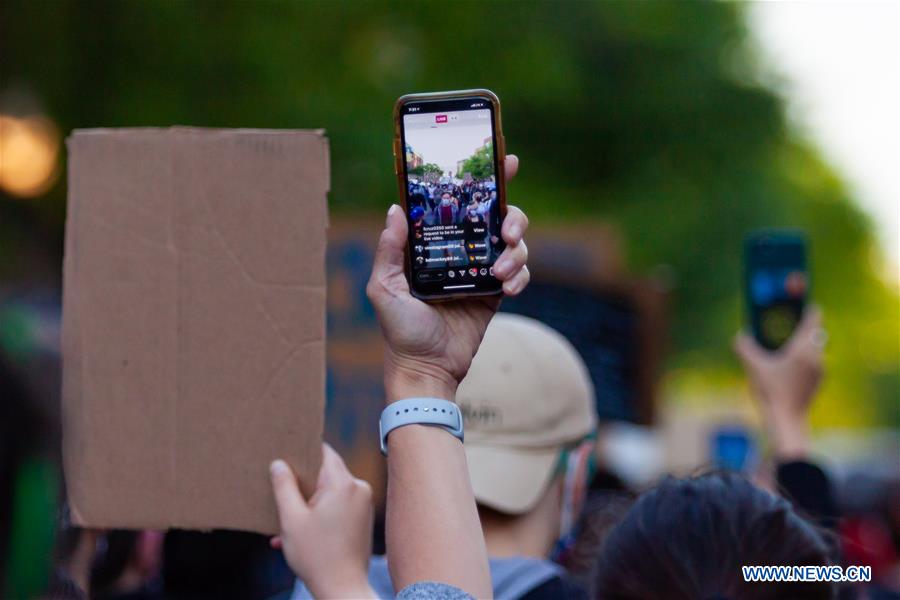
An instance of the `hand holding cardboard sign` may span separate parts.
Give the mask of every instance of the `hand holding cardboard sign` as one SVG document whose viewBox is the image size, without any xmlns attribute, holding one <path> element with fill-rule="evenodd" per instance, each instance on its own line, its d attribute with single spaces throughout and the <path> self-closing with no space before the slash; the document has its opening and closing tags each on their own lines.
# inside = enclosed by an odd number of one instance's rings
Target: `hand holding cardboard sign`
<svg viewBox="0 0 900 600">
<path fill-rule="evenodd" d="M 367 287 L 367 294 L 375 307 L 386 340 L 385 381 L 388 402 L 413 395 L 429 395 L 452 400 L 458 383 L 465 375 L 491 318 L 499 306 L 500 298 L 472 298 L 429 305 L 411 296 L 404 272 L 404 253 L 408 232 L 408 223 L 398 205 L 391 205 L 376 253 L 372 274 Z M 511 205 L 503 222 L 501 234 L 507 246 L 494 265 L 494 275 L 503 282 L 503 292 L 513 297 L 524 289 L 530 278 L 527 266 L 527 248 L 522 238 L 529 222 L 524 213 Z M 506 172 L 508 180 L 516 174 L 519 159 L 511 155 L 506 157 Z"/>
<path fill-rule="evenodd" d="M 340 456 L 328 444 L 323 444 L 323 460 L 315 493 L 307 501 L 299 490 L 297 478 L 289 466 L 282 460 L 275 460 L 269 469 L 278 510 L 280 529 L 277 543 L 294 573 L 300 577 L 316 598 L 375 598 L 367 580 L 373 519 L 372 490 L 367 482 L 353 477 Z"/>
</svg>

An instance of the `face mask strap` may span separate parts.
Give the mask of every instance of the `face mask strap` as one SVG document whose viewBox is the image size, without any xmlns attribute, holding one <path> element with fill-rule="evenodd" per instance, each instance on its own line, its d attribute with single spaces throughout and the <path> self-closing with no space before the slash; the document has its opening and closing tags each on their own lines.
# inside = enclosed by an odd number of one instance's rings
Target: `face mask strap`
<svg viewBox="0 0 900 600">
<path fill-rule="evenodd" d="M 553 552 L 553 559 L 557 560 L 568 551 L 575 539 L 576 527 L 586 492 L 586 488 L 594 470 L 594 453 L 595 441 L 594 436 L 589 436 L 574 448 L 568 448 L 563 450 L 560 457 L 560 466 L 565 468 L 562 503 L 560 518 L 560 535 Z"/>
</svg>

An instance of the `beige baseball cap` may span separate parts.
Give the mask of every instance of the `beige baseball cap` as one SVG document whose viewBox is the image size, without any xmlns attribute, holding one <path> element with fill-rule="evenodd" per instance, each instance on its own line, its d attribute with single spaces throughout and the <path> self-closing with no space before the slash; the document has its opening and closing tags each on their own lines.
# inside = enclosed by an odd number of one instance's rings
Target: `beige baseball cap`
<svg viewBox="0 0 900 600">
<path fill-rule="evenodd" d="M 476 499 L 479 503 L 505 513 L 521 514 L 534 507 L 553 478 L 562 448 L 580 441 L 596 429 L 594 389 L 586 366 L 574 347 L 558 332 L 536 320 L 508 313 L 498 313 L 492 320 L 466 377 L 459 386 L 456 399 L 464 416 L 465 448 L 470 476 Z"/>
</svg>

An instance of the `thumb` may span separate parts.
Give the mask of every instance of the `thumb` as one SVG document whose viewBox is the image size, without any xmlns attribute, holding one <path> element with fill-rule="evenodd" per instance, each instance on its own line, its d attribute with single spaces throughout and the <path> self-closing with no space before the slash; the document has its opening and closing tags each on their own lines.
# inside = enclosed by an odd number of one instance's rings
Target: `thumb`
<svg viewBox="0 0 900 600">
<path fill-rule="evenodd" d="M 292 470 L 285 461 L 278 459 L 270 464 L 270 477 L 276 502 L 281 531 L 286 532 L 291 524 L 307 512 L 307 505 L 299 489 L 296 477 Z"/>
<path fill-rule="evenodd" d="M 734 351 L 743 362 L 747 365 L 756 364 L 764 357 L 764 351 L 760 345 L 749 335 L 745 333 L 739 333 L 736 337 L 734 343 Z"/>
<path fill-rule="evenodd" d="M 382 233 L 375 253 L 371 279 L 377 281 L 384 281 L 389 278 L 403 273 L 404 267 L 404 254 L 408 231 L 407 219 L 399 205 L 393 204 L 387 213 L 385 228 Z"/>
</svg>

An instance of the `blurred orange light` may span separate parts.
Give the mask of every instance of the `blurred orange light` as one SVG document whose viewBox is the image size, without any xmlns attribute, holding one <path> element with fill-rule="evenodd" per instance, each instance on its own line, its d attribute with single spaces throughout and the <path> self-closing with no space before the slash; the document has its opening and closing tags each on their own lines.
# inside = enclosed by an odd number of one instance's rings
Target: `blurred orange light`
<svg viewBox="0 0 900 600">
<path fill-rule="evenodd" d="M 48 119 L 41 116 L 32 116 L 22 118 L 0 115 L 0 188 L 12 195 L 23 197 L 35 197 L 47 191 L 54 183 L 58 175 L 57 161 L 60 147 L 60 137 L 57 127 Z"/>
</svg>

